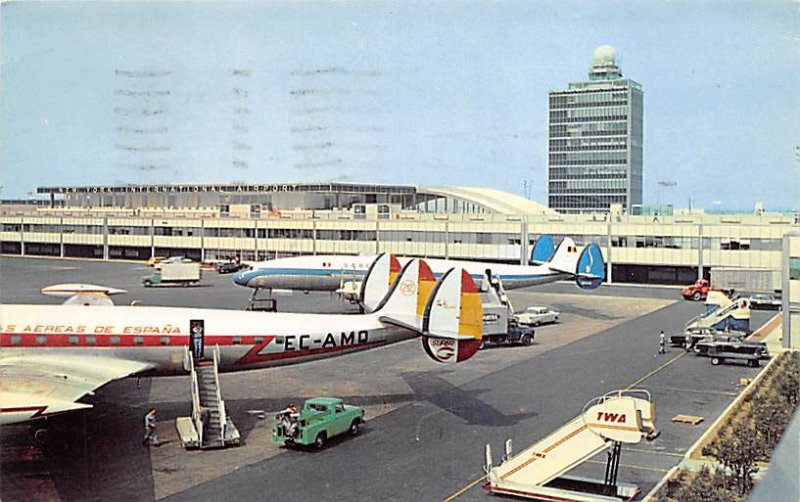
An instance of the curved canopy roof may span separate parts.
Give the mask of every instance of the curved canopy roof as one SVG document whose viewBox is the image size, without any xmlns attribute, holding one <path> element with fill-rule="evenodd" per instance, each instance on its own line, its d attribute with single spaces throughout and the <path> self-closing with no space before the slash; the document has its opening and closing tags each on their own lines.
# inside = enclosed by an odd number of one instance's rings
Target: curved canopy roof
<svg viewBox="0 0 800 502">
<path fill-rule="evenodd" d="M 487 188 L 467 187 L 417 186 L 418 193 L 460 200 L 484 208 L 487 212 L 503 214 L 557 214 L 555 211 L 539 203 L 520 196 L 499 190 Z"/>
</svg>

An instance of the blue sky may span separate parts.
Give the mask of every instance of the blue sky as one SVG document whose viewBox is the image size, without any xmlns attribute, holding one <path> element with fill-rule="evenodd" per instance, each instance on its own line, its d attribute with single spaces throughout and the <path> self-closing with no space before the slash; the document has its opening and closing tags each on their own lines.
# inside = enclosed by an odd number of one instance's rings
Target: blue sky
<svg viewBox="0 0 800 502">
<path fill-rule="evenodd" d="M 698 206 L 750 209 L 755 201 L 764 201 L 768 209 L 800 207 L 800 46 L 798 2 L 780 1 L 518 1 L 407 2 L 303 1 L 243 2 L 8 2 L 1 5 L 2 76 L 0 172 L 3 198 L 23 197 L 38 186 L 221 181 L 295 182 L 320 180 L 485 186 L 522 194 L 527 181 L 531 198 L 546 201 L 547 92 L 585 78 L 595 46 L 613 44 L 624 75 L 641 83 L 645 93 L 645 203 L 668 202 L 685 208 L 690 195 Z M 678 186 L 658 189 L 657 181 L 676 181 Z"/>
</svg>

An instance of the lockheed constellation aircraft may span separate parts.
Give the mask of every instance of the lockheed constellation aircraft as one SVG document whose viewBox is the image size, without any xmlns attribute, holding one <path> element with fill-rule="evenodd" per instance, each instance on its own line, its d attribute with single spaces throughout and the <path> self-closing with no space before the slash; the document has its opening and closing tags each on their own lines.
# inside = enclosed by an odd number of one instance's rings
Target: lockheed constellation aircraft
<svg viewBox="0 0 800 502">
<path fill-rule="evenodd" d="M 475 279 L 480 279 L 489 271 L 501 280 L 505 289 L 513 289 L 545 284 L 559 280 L 574 279 L 581 289 L 595 289 L 601 285 L 605 275 L 603 256 L 598 244 L 591 243 L 579 251 L 574 241 L 570 237 L 564 238 L 556 248 L 551 236 L 544 235 L 536 242 L 531 257 L 532 265 L 515 265 L 483 262 L 430 259 L 426 259 L 436 277 L 453 267 L 461 267 Z M 374 257 L 367 255 L 352 256 L 338 255 L 315 255 L 292 257 L 251 263 L 248 268 L 235 274 L 232 279 L 237 285 L 249 287 L 257 291 L 261 289 L 272 291 L 289 290 L 337 292 L 354 298 L 358 296 L 362 279 Z"/>
<path fill-rule="evenodd" d="M 133 306 L 114 306 L 109 296 L 124 291 L 88 285 L 62 285 L 44 289 L 43 293 L 71 297 L 62 305 L 0 305 L 0 424 L 11 424 L 92 406 L 78 401 L 110 381 L 136 374 L 166 375 L 184 373 L 189 342 L 215 347 L 221 371 L 233 371 L 293 364 L 382 346 L 421 335 L 424 351 L 437 362 L 460 362 L 468 359 L 479 349 L 482 333 L 482 309 L 478 291 L 470 275 L 461 269 L 451 269 L 437 281 L 425 260 L 410 260 L 402 269 L 392 255 L 379 255 L 364 278 L 364 301 L 374 306 L 372 313 L 360 315 L 337 315 L 251 312 L 213 309 Z"/>
</svg>

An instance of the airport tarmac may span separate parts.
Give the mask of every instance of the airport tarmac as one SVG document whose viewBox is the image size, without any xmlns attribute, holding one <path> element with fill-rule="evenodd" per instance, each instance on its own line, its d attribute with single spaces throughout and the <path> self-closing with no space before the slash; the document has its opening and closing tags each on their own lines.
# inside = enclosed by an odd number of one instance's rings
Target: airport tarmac
<svg viewBox="0 0 800 502">
<path fill-rule="evenodd" d="M 488 496 L 479 488 L 484 445 L 489 442 L 498 458 L 504 439 L 512 438 L 518 451 L 575 417 L 587 401 L 612 390 L 632 387 L 649 389 L 656 402 L 661 435 L 656 441 L 623 448 L 619 480 L 638 484 L 646 494 L 739 393 L 738 378 L 754 376 L 758 370 L 740 365 L 711 366 L 707 361 L 675 348 L 658 357 L 658 331 L 680 331 L 685 321 L 702 311 L 702 304 L 682 301 L 675 289 L 610 285 L 590 293 L 564 283 L 509 292 L 516 309 L 540 303 L 562 311 L 562 323 L 537 328 L 533 347 L 492 347 L 457 367 L 438 365 L 426 357 L 417 340 L 341 357 L 296 366 L 223 375 L 221 385 L 229 411 L 243 435 L 245 446 L 222 451 L 184 452 L 173 433 L 175 417 L 188 414 L 190 403 L 187 377 L 145 378 L 138 389 L 133 378 L 111 383 L 86 400 L 95 404 L 93 411 L 61 417 L 62 443 L 46 454 L 29 446 L 24 427 L 10 426 L 0 431 L 0 494 L 3 500 L 153 500 L 217 500 L 222 498 L 288 500 L 441 500 L 457 494 L 457 500 L 481 500 Z M 232 308 L 243 308 L 250 291 L 234 286 L 228 276 L 205 271 L 202 287 L 145 289 L 137 281 L 148 270 L 143 264 L 3 257 L 0 261 L 0 298 L 3 303 L 59 303 L 59 299 L 40 296 L 40 287 L 65 282 L 86 282 L 128 289 L 129 293 L 115 298 L 116 303 Z M 335 395 L 367 409 L 367 423 L 358 437 L 335 442 L 320 452 L 289 450 L 270 443 L 271 412 L 314 395 Z M 279 298 L 279 310 L 330 312 L 356 309 L 327 294 L 300 294 Z M 141 448 L 142 417 L 150 405 L 159 409 L 159 434 L 169 442 L 160 448 Z M 603 478 L 606 457 L 601 454 L 576 469 L 576 474 Z M 706 420 L 698 426 L 675 425 L 668 419 L 677 414 L 701 415 Z M 752 312 L 752 329 L 764 323 L 772 314 Z"/>
</svg>

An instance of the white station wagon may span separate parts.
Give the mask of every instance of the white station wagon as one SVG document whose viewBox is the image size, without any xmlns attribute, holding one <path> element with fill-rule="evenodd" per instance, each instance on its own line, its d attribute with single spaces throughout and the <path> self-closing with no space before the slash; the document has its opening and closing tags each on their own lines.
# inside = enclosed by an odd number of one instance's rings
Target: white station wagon
<svg viewBox="0 0 800 502">
<path fill-rule="evenodd" d="M 523 312 L 514 315 L 518 323 L 528 325 L 537 326 L 541 324 L 558 322 L 559 318 L 559 312 L 553 311 L 547 307 L 541 306 L 530 306 Z"/>
</svg>

